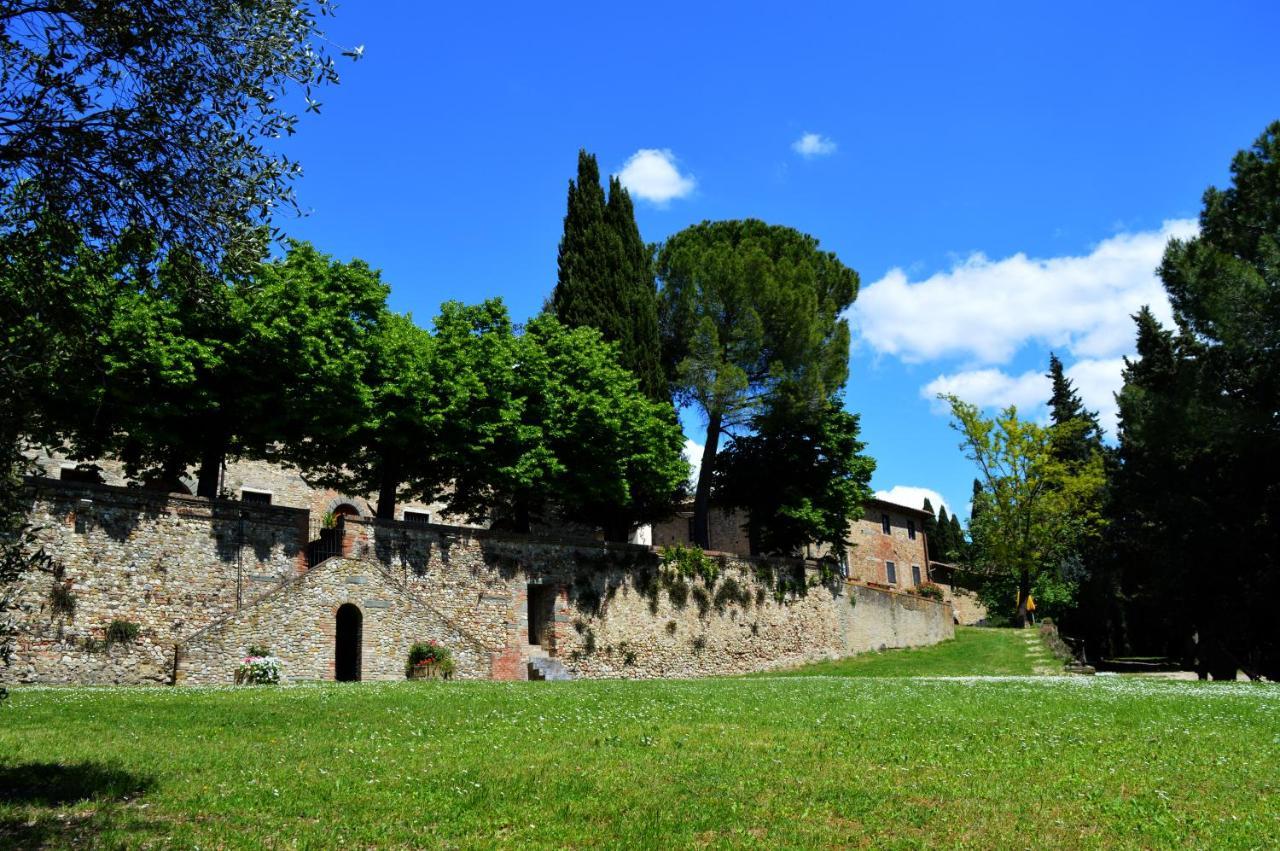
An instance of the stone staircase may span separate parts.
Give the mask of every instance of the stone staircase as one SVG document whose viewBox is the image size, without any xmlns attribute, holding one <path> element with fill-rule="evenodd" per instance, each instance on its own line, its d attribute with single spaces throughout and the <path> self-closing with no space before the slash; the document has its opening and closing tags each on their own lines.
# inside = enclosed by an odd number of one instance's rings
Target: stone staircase
<svg viewBox="0 0 1280 851">
<path fill-rule="evenodd" d="M 571 680 L 574 678 L 571 672 L 567 670 L 559 659 L 543 655 L 530 656 L 528 667 L 528 680 L 565 681 Z"/>
</svg>

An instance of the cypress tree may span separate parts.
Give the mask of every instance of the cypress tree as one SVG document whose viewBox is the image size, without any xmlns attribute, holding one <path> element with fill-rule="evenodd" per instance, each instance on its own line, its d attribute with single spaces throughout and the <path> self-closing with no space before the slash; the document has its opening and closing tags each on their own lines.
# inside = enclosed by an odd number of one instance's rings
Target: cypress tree
<svg viewBox="0 0 1280 851">
<path fill-rule="evenodd" d="M 1085 461 L 1093 451 L 1100 450 L 1102 433 L 1095 412 L 1088 411 L 1084 406 L 1070 379 L 1066 377 L 1062 363 L 1052 352 L 1050 358 L 1050 369 L 1047 375 L 1052 381 L 1052 393 L 1049 402 L 1051 422 L 1054 427 L 1075 421 L 1083 421 L 1084 427 L 1068 441 L 1060 441 L 1054 449 L 1064 461 Z"/>
<path fill-rule="evenodd" d="M 950 519 L 950 528 L 948 538 L 948 542 L 951 548 L 949 555 L 951 563 L 959 563 L 965 561 L 966 540 L 958 516 L 953 514 Z"/>
<path fill-rule="evenodd" d="M 563 234 L 558 253 L 558 281 L 551 300 L 552 310 L 562 323 L 571 327 L 589 326 L 598 329 L 606 340 L 618 344 L 620 362 L 636 376 L 644 393 L 655 400 L 669 401 L 670 396 L 662 369 L 652 249 L 641 240 L 629 194 L 616 178 L 610 178 L 608 198 L 601 184 L 596 157 L 582 149 L 579 153 L 577 181 L 570 181 Z"/>
<path fill-rule="evenodd" d="M 936 552 L 939 561 L 950 562 L 950 553 L 953 548 L 953 543 L 951 539 L 951 527 L 948 514 L 945 505 L 940 507 L 937 519 L 937 530 L 936 535 L 937 539 Z"/>
<path fill-rule="evenodd" d="M 927 519 L 923 521 L 922 528 L 926 538 L 927 550 L 928 559 L 941 561 L 941 552 L 938 548 L 939 542 L 937 537 L 938 531 L 937 519 L 930 500 L 926 497 L 923 504 L 923 509 L 928 515 Z"/>
</svg>

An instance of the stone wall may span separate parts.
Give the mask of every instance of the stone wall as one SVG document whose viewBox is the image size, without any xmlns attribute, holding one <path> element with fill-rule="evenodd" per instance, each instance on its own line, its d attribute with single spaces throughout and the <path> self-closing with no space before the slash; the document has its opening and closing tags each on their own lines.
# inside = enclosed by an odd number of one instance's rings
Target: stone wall
<svg viewBox="0 0 1280 851">
<path fill-rule="evenodd" d="M 31 515 L 47 552 L 64 568 L 61 577 L 29 571 L 17 586 L 14 612 L 19 632 L 9 666 L 0 666 L 0 682 L 94 683 L 169 682 L 176 642 L 304 571 L 308 518 L 307 511 L 165 495 L 141 489 L 38 480 L 33 483 Z M 139 635 L 134 642 L 106 647 L 107 626 L 118 618 L 138 625 Z M 71 611 L 57 611 L 52 587 L 56 582 L 75 598 Z"/>
<path fill-rule="evenodd" d="M 20 635 L 13 665 L 0 671 L 5 681 L 228 683 L 249 645 L 264 645 L 283 659 L 286 679 L 333 679 L 337 609 L 349 603 L 362 612 L 361 679 L 400 679 L 411 643 L 434 639 L 456 652 L 459 677 L 526 678 L 532 663 L 551 659 L 577 677 L 689 677 L 766 670 L 878 648 L 924 644 L 952 636 L 952 611 L 948 605 L 819 575 L 815 563 L 717 555 L 715 580 L 678 577 L 654 548 L 581 539 L 523 536 L 470 528 L 347 518 L 343 554 L 306 571 L 307 511 L 161 495 L 141 490 L 41 482 L 33 495 L 33 517 L 44 526 L 48 550 L 67 566 L 64 578 L 78 601 L 69 617 L 52 612 L 49 575 L 28 576 L 20 592 Z M 101 649 L 105 626 L 115 617 L 139 623 L 142 636 L 132 645 Z M 531 636 L 531 618 L 546 628 Z"/>
</svg>

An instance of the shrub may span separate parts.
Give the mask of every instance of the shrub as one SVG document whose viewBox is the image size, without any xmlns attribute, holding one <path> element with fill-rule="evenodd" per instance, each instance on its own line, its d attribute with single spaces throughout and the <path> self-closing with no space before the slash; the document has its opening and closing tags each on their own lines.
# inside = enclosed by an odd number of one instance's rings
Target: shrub
<svg viewBox="0 0 1280 851">
<path fill-rule="evenodd" d="M 110 622 L 106 629 L 105 641 L 108 646 L 115 644 L 129 644 L 134 642 L 138 637 L 140 629 L 136 623 L 121 619 L 115 619 Z"/>
<path fill-rule="evenodd" d="M 719 576 L 720 566 L 716 559 L 711 558 L 700 547 L 677 544 L 673 546 L 666 546 L 661 549 L 661 564 L 665 567 L 673 569 L 676 574 L 684 578 L 701 578 L 708 587 L 713 586 Z"/>
<path fill-rule="evenodd" d="M 51 609 L 54 614 L 69 616 L 74 614 L 76 603 L 76 597 L 67 584 L 55 581 L 50 589 L 50 603 Z"/>
<path fill-rule="evenodd" d="M 259 656 L 252 655 L 246 656 L 237 669 L 235 675 L 235 684 L 279 684 L 281 667 L 279 658 L 271 656 Z"/>
<path fill-rule="evenodd" d="M 456 667 L 450 649 L 431 640 L 413 644 L 409 651 L 406 667 L 406 677 L 410 679 L 450 679 Z"/>
<path fill-rule="evenodd" d="M 919 596 L 940 601 L 944 600 L 944 594 L 942 588 L 935 583 L 926 581 L 916 586 L 913 592 Z"/>
<path fill-rule="evenodd" d="M 247 656 L 254 657 L 268 657 L 272 656 L 270 649 L 262 645 L 253 644 L 249 646 L 247 650 Z"/>
</svg>

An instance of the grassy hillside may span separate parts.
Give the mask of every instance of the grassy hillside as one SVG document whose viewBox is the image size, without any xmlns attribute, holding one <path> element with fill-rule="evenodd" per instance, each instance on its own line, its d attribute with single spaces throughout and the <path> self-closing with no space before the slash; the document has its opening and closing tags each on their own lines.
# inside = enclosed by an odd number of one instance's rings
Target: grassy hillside
<svg viewBox="0 0 1280 851">
<path fill-rule="evenodd" d="M 804 847 L 840 845 L 984 847 L 1257 847 L 1280 835 L 1280 686 L 1152 682 L 1116 678 L 949 680 L 793 677 L 652 682 L 340 684 L 291 688 L 207 689 L 18 689 L 0 715 L 0 846 L 359 847 L 679 847 L 683 846 Z"/>
<path fill-rule="evenodd" d="M 835 676 L 901 677 L 922 676 L 980 676 L 984 675 L 1027 676 L 1061 672 L 1062 665 L 1052 657 L 1035 630 L 957 627 L 956 639 L 927 647 L 866 653 L 838 661 L 824 662 L 779 672 L 771 675 L 796 676 L 830 675 Z"/>
</svg>

